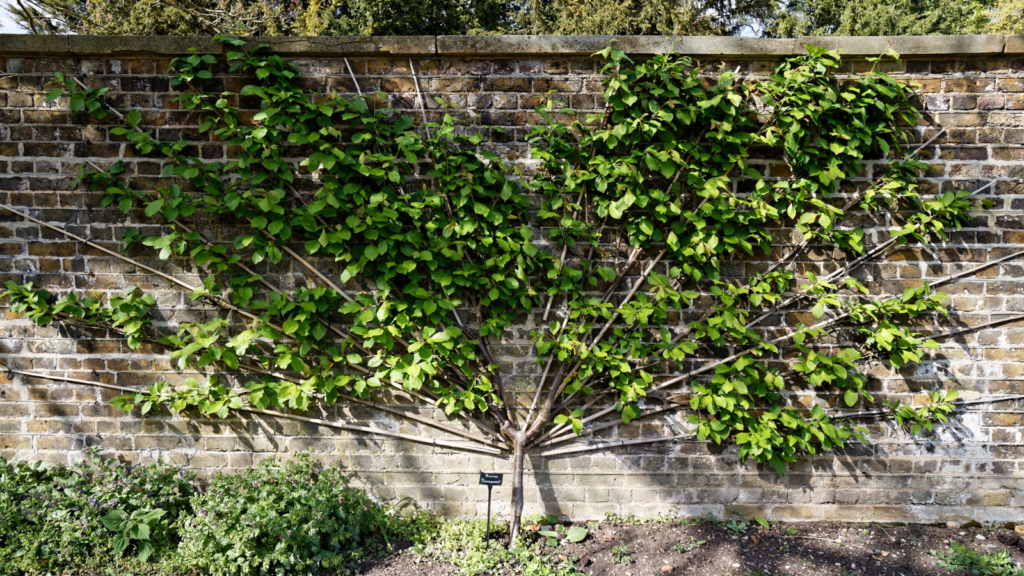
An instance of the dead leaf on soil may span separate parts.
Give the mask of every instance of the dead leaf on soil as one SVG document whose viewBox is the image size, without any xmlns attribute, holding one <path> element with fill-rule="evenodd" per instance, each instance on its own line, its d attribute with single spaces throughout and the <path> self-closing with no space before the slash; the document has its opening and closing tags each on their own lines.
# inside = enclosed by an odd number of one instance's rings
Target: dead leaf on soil
<svg viewBox="0 0 1024 576">
<path fill-rule="evenodd" d="M 1024 534 L 1024 525 L 1016 525 L 1014 529 L 1017 533 L 1022 534 Z"/>
<path fill-rule="evenodd" d="M 759 545 L 761 542 L 761 538 L 760 536 L 756 534 L 752 534 L 750 538 L 754 543 Z"/>
<path fill-rule="evenodd" d="M 879 553 L 884 557 L 889 555 L 889 552 L 883 550 Z"/>
</svg>

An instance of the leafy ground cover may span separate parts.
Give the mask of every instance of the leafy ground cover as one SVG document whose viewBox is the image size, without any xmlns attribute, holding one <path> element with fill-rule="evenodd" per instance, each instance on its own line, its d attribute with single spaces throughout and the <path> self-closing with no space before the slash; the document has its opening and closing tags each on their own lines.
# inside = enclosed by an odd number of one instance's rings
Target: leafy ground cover
<svg viewBox="0 0 1024 576">
<path fill-rule="evenodd" d="M 445 519 L 416 508 L 411 501 L 383 502 L 350 482 L 343 469 L 316 463 L 303 453 L 288 461 L 269 459 L 238 475 L 215 476 L 202 484 L 186 471 L 161 463 L 135 467 L 92 454 L 70 467 L 0 460 L 0 576 L 356 576 L 627 576 L 687 574 L 697 576 L 896 576 L 972 574 L 982 576 L 1023 576 L 1024 542 L 1013 526 L 933 526 L 868 523 L 784 523 L 732 514 L 726 519 L 667 516 L 651 519 L 612 516 L 601 522 L 562 523 L 557 517 L 527 516 L 524 531 L 511 543 L 507 523 L 495 522 L 492 542 L 486 543 L 484 520 Z"/>
<path fill-rule="evenodd" d="M 217 475 L 203 486 L 187 471 L 160 463 L 136 467 L 101 457 L 92 451 L 84 461 L 69 466 L 0 460 L 0 576 L 19 576 L 31 574 L 69 574 L 118 576 L 142 574 L 224 576 L 286 575 L 291 576 L 352 572 L 356 562 L 395 550 L 391 542 L 425 543 L 437 530 L 440 521 L 422 510 L 402 510 L 407 501 L 391 504 L 374 500 L 365 490 L 349 485 L 349 478 L 341 468 L 319 465 L 302 453 L 289 462 L 268 459 L 238 475 Z"/>
<path fill-rule="evenodd" d="M 499 534 L 499 546 L 493 546 L 488 557 L 480 544 L 467 542 L 465 533 L 472 530 L 474 524 L 461 524 L 458 537 L 445 528 L 427 547 L 414 546 L 392 555 L 364 562 L 359 567 L 368 576 L 481 576 L 485 575 L 566 576 L 579 574 L 602 576 L 692 575 L 697 576 L 938 576 L 972 574 L 987 576 L 1020 576 L 1023 557 L 1019 535 L 1002 527 L 897 525 L 873 523 L 769 523 L 768 529 L 753 520 L 736 517 L 721 521 L 712 518 L 664 521 L 616 518 L 587 524 L 588 536 L 577 544 L 561 538 L 554 547 L 536 530 L 527 533 L 525 562 L 504 550 L 508 545 L 507 535 Z"/>
</svg>

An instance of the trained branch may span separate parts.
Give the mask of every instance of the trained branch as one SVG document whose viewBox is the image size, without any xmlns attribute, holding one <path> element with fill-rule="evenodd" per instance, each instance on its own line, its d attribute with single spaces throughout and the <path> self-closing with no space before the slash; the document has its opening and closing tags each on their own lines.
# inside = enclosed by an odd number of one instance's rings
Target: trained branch
<svg viewBox="0 0 1024 576">
<path fill-rule="evenodd" d="M 374 428 L 340 423 L 274 411 L 266 410 L 250 407 L 244 407 L 236 409 L 246 412 L 294 420 L 339 429 L 393 437 L 425 444 L 493 454 L 501 454 L 500 450 L 486 446 L 453 442 Z M 146 389 L 140 390 L 98 382 L 32 372 L 11 368 L 3 368 L 7 371 L 29 377 L 99 387 L 133 394 L 146 393 Z"/>
</svg>

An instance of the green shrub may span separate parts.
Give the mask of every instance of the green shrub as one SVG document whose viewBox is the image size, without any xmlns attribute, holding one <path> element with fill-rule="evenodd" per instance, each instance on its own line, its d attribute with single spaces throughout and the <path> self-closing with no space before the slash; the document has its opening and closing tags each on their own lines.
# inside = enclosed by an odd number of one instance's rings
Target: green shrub
<svg viewBox="0 0 1024 576">
<path fill-rule="evenodd" d="M 344 569 L 355 561 L 383 552 L 400 540 L 422 542 L 431 535 L 434 519 L 422 511 L 406 517 L 373 501 L 364 491 L 349 486 L 348 478 L 341 469 L 321 466 L 311 462 L 307 455 L 300 455 L 295 461 L 282 463 L 272 459 L 265 460 L 255 467 L 237 475 L 219 475 L 213 478 L 208 491 L 192 498 L 193 514 L 180 519 L 178 526 L 182 538 L 179 557 L 182 567 L 216 575 L 286 574 L 292 576 Z"/>
<path fill-rule="evenodd" d="M 143 466 L 131 466 L 113 460 L 100 458 L 91 450 L 84 461 L 70 466 L 38 462 L 25 463 L 0 459 L 0 574 L 5 575 L 21 572 L 52 572 L 111 564 L 125 554 L 137 556 L 147 548 L 154 557 L 163 557 L 176 550 L 177 538 L 171 527 L 181 514 L 189 510 L 189 500 L 195 491 L 192 475 L 181 476 L 177 468 L 160 463 Z M 140 538 L 139 530 L 126 546 L 121 546 L 116 533 L 104 525 L 103 519 L 116 511 L 128 516 L 148 516 L 146 538 Z"/>
</svg>

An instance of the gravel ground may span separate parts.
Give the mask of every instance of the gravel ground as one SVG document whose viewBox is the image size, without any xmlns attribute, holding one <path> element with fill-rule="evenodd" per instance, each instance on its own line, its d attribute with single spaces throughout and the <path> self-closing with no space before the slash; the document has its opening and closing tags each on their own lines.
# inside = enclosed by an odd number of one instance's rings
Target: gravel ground
<svg viewBox="0 0 1024 576">
<path fill-rule="evenodd" d="M 915 525 L 816 523 L 779 523 L 766 530 L 754 522 L 748 522 L 745 532 L 731 531 L 720 523 L 703 520 L 698 522 L 633 524 L 602 522 L 583 542 L 544 549 L 558 560 L 576 558 L 575 565 L 582 572 L 596 576 L 692 575 L 697 576 L 919 576 L 943 576 L 966 573 L 942 568 L 928 550 L 947 551 L 952 540 L 983 554 L 1007 550 L 1015 562 L 1024 563 L 1023 542 L 1013 530 L 985 528 L 978 526 L 957 528 Z M 371 576 L 457 576 L 461 571 L 450 564 L 414 554 L 407 550 L 363 565 L 363 572 Z M 629 561 L 613 562 L 614 547 L 627 546 Z"/>
</svg>

